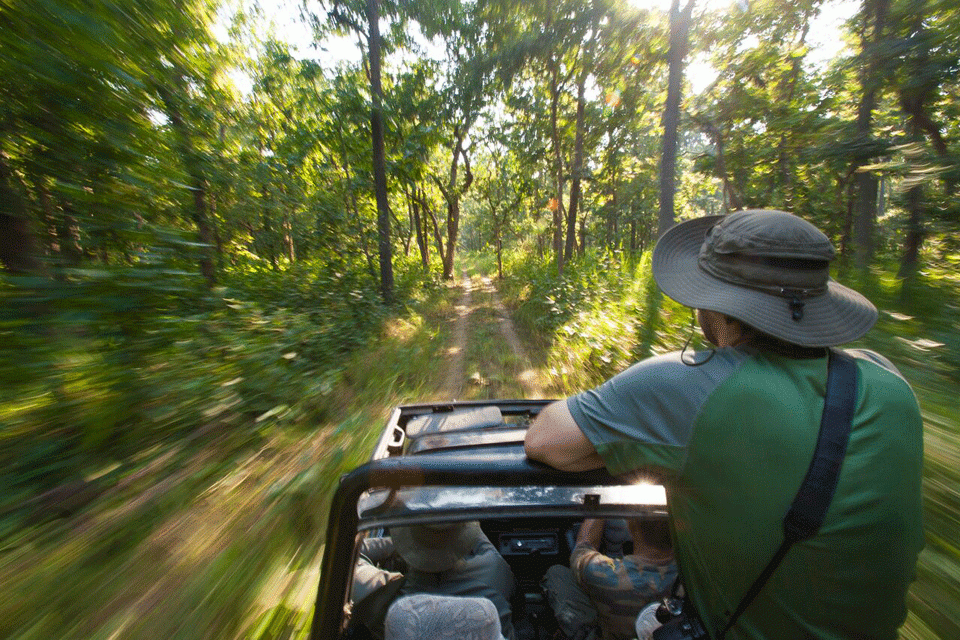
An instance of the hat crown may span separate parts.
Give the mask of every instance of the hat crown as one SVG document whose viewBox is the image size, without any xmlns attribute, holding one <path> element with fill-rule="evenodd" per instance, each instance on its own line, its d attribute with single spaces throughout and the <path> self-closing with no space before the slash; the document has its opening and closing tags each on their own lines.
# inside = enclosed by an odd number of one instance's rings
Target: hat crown
<svg viewBox="0 0 960 640">
<path fill-rule="evenodd" d="M 828 237 L 806 220 L 789 213 L 773 210 L 744 210 L 725 216 L 708 234 L 704 244 L 710 242 L 713 252 L 723 254 L 741 254 L 761 257 L 803 259 L 829 261 L 835 257 L 835 250 Z"/>
<path fill-rule="evenodd" d="M 825 293 L 829 277 L 829 261 L 835 253 L 828 238 L 812 225 L 794 215 L 783 212 L 766 210 L 748 210 L 732 214 L 722 219 L 707 232 L 700 250 L 699 268 L 722 281 L 739 286 L 761 289 L 776 295 L 794 298 Z"/>
<path fill-rule="evenodd" d="M 411 568 L 427 572 L 439 572 L 449 570 L 461 560 L 469 556 L 477 543 L 485 538 L 476 520 L 448 523 L 417 524 L 392 528 L 391 534 L 393 541 L 400 556 Z"/>
</svg>

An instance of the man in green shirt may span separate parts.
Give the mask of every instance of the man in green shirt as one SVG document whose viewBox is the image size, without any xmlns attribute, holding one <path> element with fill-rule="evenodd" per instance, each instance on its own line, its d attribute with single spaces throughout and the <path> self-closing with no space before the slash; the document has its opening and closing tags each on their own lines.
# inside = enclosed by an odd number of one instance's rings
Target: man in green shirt
<svg viewBox="0 0 960 640">
<path fill-rule="evenodd" d="M 753 210 L 686 221 L 672 228 L 657 242 L 652 272 L 664 293 L 695 310 L 704 336 L 716 347 L 707 352 L 666 354 L 640 362 L 598 387 L 546 407 L 527 433 L 527 455 L 561 469 L 582 470 L 604 466 L 614 473 L 654 472 L 667 489 L 677 558 L 688 596 L 711 636 L 716 637 L 783 540 L 782 521 L 811 463 L 824 405 L 828 348 L 853 341 L 865 334 L 876 321 L 876 308 L 861 295 L 829 279 L 828 269 L 835 252 L 828 238 L 806 221 L 784 212 Z M 905 597 L 923 541 L 921 509 L 922 423 L 913 393 L 892 363 L 869 351 L 846 350 L 857 362 L 858 380 L 852 429 L 837 488 L 818 534 L 794 545 L 725 637 L 739 639 L 895 639 L 906 614 Z"/>
</svg>

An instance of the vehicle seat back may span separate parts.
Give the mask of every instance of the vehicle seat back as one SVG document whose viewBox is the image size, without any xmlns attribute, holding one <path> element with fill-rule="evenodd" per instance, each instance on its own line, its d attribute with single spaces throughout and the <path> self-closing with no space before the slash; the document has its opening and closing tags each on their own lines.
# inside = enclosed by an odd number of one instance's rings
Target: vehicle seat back
<svg viewBox="0 0 960 640">
<path fill-rule="evenodd" d="M 424 594 L 416 594 L 397 599 L 388 610 L 385 623 L 385 640 L 503 640 L 498 612 L 493 603 L 484 598 L 443 596 Z"/>
</svg>

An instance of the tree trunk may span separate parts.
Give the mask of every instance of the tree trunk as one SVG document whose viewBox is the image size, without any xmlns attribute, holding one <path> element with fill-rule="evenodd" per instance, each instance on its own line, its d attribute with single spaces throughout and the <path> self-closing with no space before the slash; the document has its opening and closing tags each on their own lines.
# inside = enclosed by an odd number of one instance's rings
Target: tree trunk
<svg viewBox="0 0 960 640">
<path fill-rule="evenodd" d="M 216 264 L 218 272 L 222 271 L 224 267 L 224 252 L 222 236 L 220 231 L 221 225 L 217 224 L 217 218 L 218 202 L 225 199 L 222 193 L 217 196 L 211 195 L 210 203 L 211 205 L 211 218 L 214 222 L 214 238 L 215 244 Z M 219 126 L 219 143 L 216 154 L 217 155 L 218 167 L 223 168 L 224 162 L 222 152 L 225 141 L 226 124 L 222 121 Z M 223 170 L 218 168 L 218 172 Z"/>
<path fill-rule="evenodd" d="M 670 12 L 670 34 L 668 90 L 662 119 L 663 133 L 663 144 L 660 167 L 660 199 L 658 217 L 658 234 L 662 234 L 673 225 L 675 220 L 674 201 L 676 186 L 676 164 L 678 137 L 679 113 L 682 95 L 683 62 L 686 52 L 690 18 L 695 0 L 689 0 L 681 12 L 678 0 L 673 0 Z"/>
<path fill-rule="evenodd" d="M 852 242 L 854 250 L 854 263 L 857 269 L 862 271 L 867 269 L 872 260 L 874 253 L 874 231 L 876 220 L 878 185 L 878 180 L 873 172 L 861 171 L 856 174 L 855 184 L 856 190 L 852 231 Z"/>
<path fill-rule="evenodd" d="M 261 184 L 261 232 L 262 236 L 265 240 L 267 256 L 274 271 L 278 269 L 277 254 L 275 239 L 275 235 L 272 226 L 272 218 L 269 203 L 269 199 L 270 195 L 266 184 Z"/>
<path fill-rule="evenodd" d="M 453 278 L 454 271 L 455 248 L 459 227 L 460 203 L 458 195 L 453 194 L 447 206 L 447 236 L 446 251 L 443 255 L 442 261 L 443 267 L 443 278 L 449 280 Z"/>
<path fill-rule="evenodd" d="M 48 232 L 46 236 L 50 239 L 50 249 L 58 253 L 58 265 L 71 267 L 79 264 L 84 253 L 81 246 L 79 225 L 72 209 L 69 205 L 61 207 L 57 206 L 44 178 L 39 178 L 33 181 Z"/>
<path fill-rule="evenodd" d="M 839 265 L 838 270 L 840 274 L 846 273 L 849 265 L 850 243 L 851 245 L 853 219 L 852 184 L 849 173 L 846 178 L 838 175 L 836 187 L 835 199 L 837 211 L 843 212 L 839 254 Z"/>
<path fill-rule="evenodd" d="M 29 224 L 26 206 L 20 194 L 12 183 L 13 175 L 4 150 L 0 147 L 0 260 L 8 272 L 15 274 L 26 274 L 38 272 L 40 265 L 35 254 L 36 248 L 35 238 Z"/>
<path fill-rule="evenodd" d="M 209 252 L 215 245 L 215 241 L 211 223 L 207 212 L 205 196 L 207 192 L 206 183 L 199 174 L 191 177 L 194 206 L 192 217 L 197 226 L 199 239 L 202 244 L 200 263 L 201 272 L 210 286 L 216 283 L 216 275 L 214 265 Z"/>
<path fill-rule="evenodd" d="M 922 185 L 916 185 L 908 189 L 906 207 L 909 214 L 906 239 L 904 245 L 904 250 L 898 272 L 898 278 L 903 279 L 906 286 L 914 279 L 919 261 L 919 254 L 923 239 Z"/>
<path fill-rule="evenodd" d="M 414 193 L 411 196 L 411 202 L 413 209 L 414 222 L 416 231 L 417 242 L 420 253 L 422 267 L 425 273 L 429 270 L 429 244 L 428 235 L 425 222 L 422 218 L 420 212 L 421 206 L 415 189 Z"/>
<path fill-rule="evenodd" d="M 788 150 L 788 139 L 787 130 L 779 137 L 777 157 L 777 170 L 775 174 L 779 179 L 779 184 L 783 208 L 788 211 L 793 210 L 795 204 L 794 199 L 795 187 L 791 170 L 791 159 L 792 155 Z M 797 84 L 802 70 L 802 56 L 794 55 L 792 60 L 790 72 L 786 80 L 786 85 L 779 99 L 781 104 L 787 105 L 793 102 Z M 798 43 L 800 47 L 804 47 L 810 24 L 804 13 L 804 22 Z M 774 203 L 777 187 L 775 180 L 768 202 Z"/>
<path fill-rule="evenodd" d="M 563 273 L 563 222 L 564 218 L 563 195 L 563 165 L 560 136 L 558 125 L 558 106 L 560 93 L 559 78 L 559 69 L 556 61 L 551 61 L 551 99 L 550 116 L 551 136 L 553 144 L 554 158 L 554 175 L 555 201 L 551 207 L 553 216 L 553 247 L 558 273 Z"/>
<path fill-rule="evenodd" d="M 872 116 L 878 101 L 877 97 L 882 80 L 882 60 L 878 48 L 883 37 L 890 0 L 864 0 L 865 21 L 862 45 L 865 54 L 870 53 L 861 71 L 862 98 L 858 106 L 856 125 L 857 138 L 863 143 L 870 139 L 872 128 Z M 856 176 L 856 188 L 852 242 L 854 249 L 854 264 L 858 270 L 865 271 L 873 259 L 874 251 L 874 231 L 877 213 L 877 179 L 873 172 L 859 170 Z M 868 163 L 872 158 L 866 157 L 857 160 L 858 167 Z M 868 33 L 872 23 L 872 33 Z"/>
<path fill-rule="evenodd" d="M 382 107 L 381 60 L 381 48 L 379 26 L 379 0 L 367 0 L 367 15 L 369 30 L 369 58 L 371 93 L 371 116 L 372 152 L 374 184 L 378 215 L 377 220 L 381 295 L 385 303 L 392 303 L 394 283 L 392 265 L 392 250 L 390 238 L 390 218 L 386 179 L 384 137 L 384 123 Z"/>
<path fill-rule="evenodd" d="M 725 152 L 723 135 L 717 126 L 711 121 L 703 116 L 696 119 L 702 130 L 708 135 L 715 145 L 716 151 L 715 174 L 721 179 L 724 196 L 724 211 L 738 211 L 744 208 L 741 198 L 735 186 L 730 181 L 725 162 Z"/>
<path fill-rule="evenodd" d="M 738 191 L 735 186 L 729 178 L 725 163 L 725 156 L 723 139 L 718 132 L 717 145 L 717 170 L 722 176 L 723 189 L 726 196 L 724 204 L 727 211 L 739 211 L 745 208 Z"/>
<path fill-rule="evenodd" d="M 189 179 L 193 202 L 191 216 L 197 227 L 199 240 L 202 245 L 199 266 L 208 286 L 213 286 L 216 282 L 216 274 L 214 264 L 210 254 L 216 243 L 206 201 L 207 185 L 197 151 L 194 147 L 188 125 L 183 119 L 177 100 L 166 86 L 158 83 L 157 87 L 159 95 L 167 111 L 167 116 L 176 135 L 178 149 Z"/>
<path fill-rule="evenodd" d="M 292 229 L 292 223 L 289 215 L 285 217 L 284 224 L 284 241 L 288 260 L 291 265 L 296 261 L 296 254 Z"/>
<path fill-rule="evenodd" d="M 938 157 L 949 164 L 947 144 L 940 131 L 941 127 L 929 114 L 929 102 L 934 99 L 939 87 L 938 83 L 926 82 L 922 89 L 912 88 L 900 88 L 899 95 L 901 108 L 909 119 L 912 136 L 917 143 L 921 145 L 924 134 L 928 137 Z M 907 194 L 907 207 L 909 214 L 908 227 L 898 277 L 903 279 L 901 292 L 904 296 L 915 278 L 919 262 L 919 257 L 925 233 L 924 224 L 923 185 L 918 182 L 910 188 Z M 914 75 L 921 78 L 930 65 L 930 53 L 928 49 L 920 47 L 911 58 L 911 65 Z M 914 6 L 912 29 L 912 33 L 925 35 L 925 21 L 927 17 L 926 4 L 922 2 Z M 948 177 L 945 184 L 947 193 L 952 195 L 955 178 Z"/>
<path fill-rule="evenodd" d="M 585 117 L 585 87 L 589 66 L 589 57 L 586 53 L 582 62 L 583 66 L 578 82 L 575 142 L 569 207 L 566 223 L 566 241 L 564 249 L 564 263 L 568 262 L 572 257 L 573 251 L 577 244 L 576 237 L 576 227 L 579 204 L 581 196 L 581 184 L 583 165 L 583 156 Z"/>
<path fill-rule="evenodd" d="M 405 190 L 408 216 L 408 231 L 405 235 L 404 240 L 404 256 L 409 256 L 409 249 L 413 239 L 414 227 L 413 203 L 409 196 Z"/>
<path fill-rule="evenodd" d="M 444 245 L 437 218 L 433 211 L 424 204 L 424 209 L 431 219 L 433 232 L 434 232 L 434 238 L 437 245 L 438 253 L 442 261 L 445 254 L 444 249 Z"/>
<path fill-rule="evenodd" d="M 222 237 L 220 231 L 220 226 L 216 224 L 217 218 L 217 205 L 218 199 L 210 192 L 210 219 L 214 222 L 213 227 L 214 246 L 216 259 L 216 267 L 218 272 L 224 268 L 224 254 Z"/>
<path fill-rule="evenodd" d="M 438 181 L 438 185 L 447 203 L 447 231 L 446 252 L 441 251 L 443 267 L 443 279 L 453 279 L 454 271 L 454 262 L 459 229 L 460 207 L 461 196 L 470 188 L 473 181 L 473 176 L 470 165 L 469 158 L 463 148 L 463 141 L 467 134 L 470 124 L 455 127 L 454 134 L 456 141 L 452 156 L 447 185 L 445 186 Z M 459 161 L 462 156 L 464 163 L 465 180 L 462 186 L 458 185 Z"/>
</svg>

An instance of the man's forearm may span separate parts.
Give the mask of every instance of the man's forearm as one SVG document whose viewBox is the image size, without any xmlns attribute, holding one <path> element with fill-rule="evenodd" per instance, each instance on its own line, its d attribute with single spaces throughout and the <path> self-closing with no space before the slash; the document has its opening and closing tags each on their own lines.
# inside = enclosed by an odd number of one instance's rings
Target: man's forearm
<svg viewBox="0 0 960 640">
<path fill-rule="evenodd" d="M 577 543 L 585 542 L 595 549 L 599 549 L 606 520 L 602 519 L 585 519 L 582 524 L 577 537 Z"/>
</svg>

